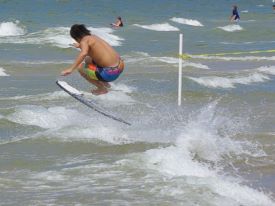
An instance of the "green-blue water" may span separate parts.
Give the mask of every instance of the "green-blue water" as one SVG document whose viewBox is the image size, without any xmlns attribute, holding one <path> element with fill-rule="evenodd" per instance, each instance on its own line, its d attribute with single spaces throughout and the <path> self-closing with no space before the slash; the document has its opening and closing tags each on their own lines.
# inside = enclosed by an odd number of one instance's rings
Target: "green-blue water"
<svg viewBox="0 0 275 206">
<path fill-rule="evenodd" d="M 221 205 L 275 205 L 274 128 L 275 118 L 275 80 L 275 54 L 262 52 L 253 54 L 248 52 L 263 50 L 273 50 L 275 45 L 274 15 L 271 0 L 209 1 L 197 0 L 185 1 L 115 1 L 33 0 L 23 1 L 15 0 L 7 1 L 1 0 L 0 5 L 0 200 L 0 205 Z M 69 35 L 70 25 L 83 22 L 92 32 L 109 42 L 121 55 L 126 63 L 126 68 L 121 77 L 112 84 L 112 89 L 108 94 L 96 97 L 87 93 L 92 87 L 76 73 L 63 79 L 58 74 L 73 62 L 78 51 L 68 45 L 73 42 Z M 62 79 L 83 91 L 106 110 L 132 123 L 131 128 L 104 117 L 79 103 L 58 88 L 55 83 L 56 79 Z M 183 50 L 192 57 L 183 61 L 183 79 L 182 106 L 177 107 L 178 55 L 179 32 L 184 34 Z M 232 4 L 237 4 L 241 19 L 237 24 L 229 22 Z M 120 15 L 125 27 L 115 30 L 108 26 Z M 212 54 L 225 52 L 243 52 L 239 54 L 197 56 L 193 54 Z"/>
</svg>

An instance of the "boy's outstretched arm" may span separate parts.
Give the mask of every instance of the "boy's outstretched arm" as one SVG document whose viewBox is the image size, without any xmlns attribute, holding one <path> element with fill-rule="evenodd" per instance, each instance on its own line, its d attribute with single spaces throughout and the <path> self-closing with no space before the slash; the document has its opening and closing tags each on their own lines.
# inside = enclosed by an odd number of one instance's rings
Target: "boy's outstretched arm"
<svg viewBox="0 0 275 206">
<path fill-rule="evenodd" d="M 81 45 L 81 51 L 77 57 L 73 65 L 70 67 L 66 69 L 61 72 L 61 75 L 65 76 L 70 74 L 77 68 L 79 64 L 81 64 L 87 55 L 88 53 L 89 48 L 88 44 L 84 43 L 86 44 Z"/>
</svg>

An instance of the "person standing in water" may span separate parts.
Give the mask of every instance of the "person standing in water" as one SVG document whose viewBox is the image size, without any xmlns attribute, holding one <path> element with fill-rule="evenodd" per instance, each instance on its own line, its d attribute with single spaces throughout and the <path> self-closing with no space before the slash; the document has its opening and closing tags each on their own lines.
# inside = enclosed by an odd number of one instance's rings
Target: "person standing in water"
<svg viewBox="0 0 275 206">
<path fill-rule="evenodd" d="M 122 20 L 122 19 L 119 15 L 119 18 L 118 16 L 116 22 L 111 24 L 111 26 L 116 28 L 123 27 L 124 26 Z"/>
<path fill-rule="evenodd" d="M 236 5 L 233 5 L 232 14 L 230 18 L 230 20 L 231 22 L 240 20 L 240 17 L 238 13 L 238 9 Z"/>
<path fill-rule="evenodd" d="M 82 24 L 74 24 L 70 30 L 70 35 L 77 43 L 73 44 L 76 48 L 80 48 L 80 52 L 76 58 L 75 62 L 68 68 L 62 71 L 61 75 L 65 76 L 70 74 L 77 69 L 83 78 L 84 78 L 88 81 L 97 87 L 96 89 L 91 91 L 93 94 L 98 95 L 105 94 L 111 86 L 108 82 L 114 81 L 119 77 L 122 72 L 124 68 L 124 63 L 117 52 L 105 41 L 99 37 L 90 33 L 90 31 Z M 82 64 L 83 60 L 85 62 Z"/>
</svg>

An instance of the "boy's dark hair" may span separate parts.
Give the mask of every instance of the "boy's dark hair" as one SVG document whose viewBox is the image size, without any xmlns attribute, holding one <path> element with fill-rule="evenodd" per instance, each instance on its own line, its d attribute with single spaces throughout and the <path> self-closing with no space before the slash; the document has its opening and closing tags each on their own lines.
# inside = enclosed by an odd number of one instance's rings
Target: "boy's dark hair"
<svg viewBox="0 0 275 206">
<path fill-rule="evenodd" d="M 123 25 L 122 18 L 119 16 L 116 18 L 120 20 L 120 25 L 118 26 L 123 27 Z"/>
<path fill-rule="evenodd" d="M 78 40 L 82 39 L 84 36 L 91 35 L 90 31 L 86 28 L 84 24 L 76 24 L 72 25 L 70 30 L 70 34 L 73 39 Z"/>
</svg>

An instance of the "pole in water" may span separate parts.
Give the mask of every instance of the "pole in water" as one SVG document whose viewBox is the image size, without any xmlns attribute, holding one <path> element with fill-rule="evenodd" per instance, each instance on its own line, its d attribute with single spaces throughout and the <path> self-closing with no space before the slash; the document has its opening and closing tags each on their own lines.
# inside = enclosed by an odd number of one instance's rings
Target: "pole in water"
<svg viewBox="0 0 275 206">
<path fill-rule="evenodd" d="M 179 67 L 178 82 L 178 106 L 182 105 L 181 104 L 182 88 L 182 52 L 183 38 L 183 34 L 180 34 L 179 37 Z"/>
</svg>

